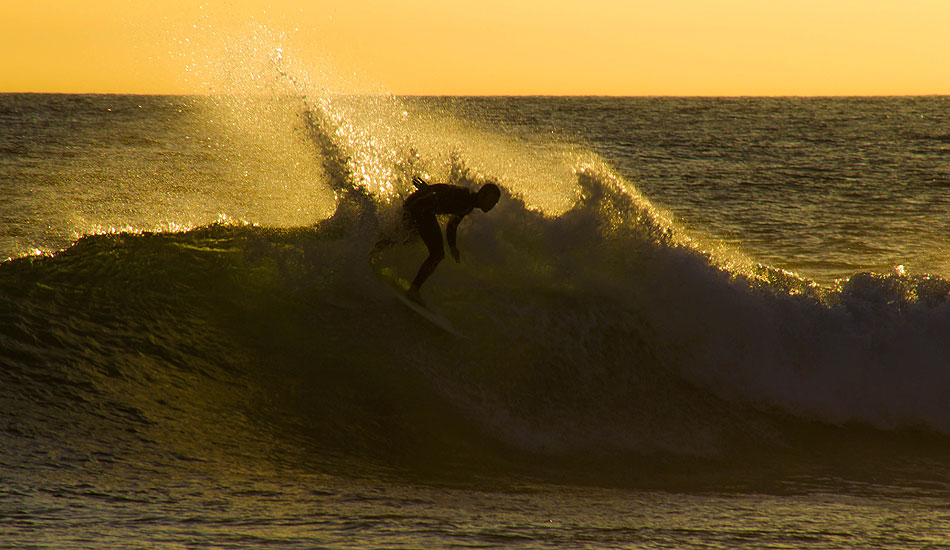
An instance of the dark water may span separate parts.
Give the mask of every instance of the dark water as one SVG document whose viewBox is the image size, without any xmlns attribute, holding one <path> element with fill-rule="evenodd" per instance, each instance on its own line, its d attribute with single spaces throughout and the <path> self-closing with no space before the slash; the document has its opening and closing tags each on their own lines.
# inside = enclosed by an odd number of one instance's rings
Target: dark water
<svg viewBox="0 0 950 550">
<path fill-rule="evenodd" d="M 950 543 L 950 321 L 946 209 L 949 200 L 947 98 L 805 99 L 359 98 L 315 94 L 248 98 L 4 95 L 0 101 L 0 253 L 0 340 L 0 542 L 20 547 L 386 547 L 935 548 Z M 471 214 L 459 230 L 462 263 L 445 262 L 422 290 L 434 309 L 466 337 L 454 338 L 401 305 L 379 273 L 409 279 L 425 254 L 421 243 L 400 244 L 370 256 L 379 237 L 400 237 L 400 204 L 415 173 L 471 186 L 494 180 L 507 190 L 496 210 Z"/>
</svg>

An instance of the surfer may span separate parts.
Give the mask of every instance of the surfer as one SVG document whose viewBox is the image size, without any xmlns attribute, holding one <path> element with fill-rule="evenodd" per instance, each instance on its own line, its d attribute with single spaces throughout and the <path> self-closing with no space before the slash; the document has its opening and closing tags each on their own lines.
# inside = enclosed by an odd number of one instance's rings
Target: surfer
<svg viewBox="0 0 950 550">
<path fill-rule="evenodd" d="M 490 211 L 497 203 L 501 194 L 499 187 L 492 183 L 485 184 L 476 192 L 461 186 L 446 184 L 429 184 L 417 175 L 412 179 L 416 190 L 406 198 L 403 207 L 410 226 L 417 230 L 428 249 L 429 255 L 420 267 L 407 293 L 408 297 L 419 304 L 423 304 L 420 293 L 420 287 L 434 271 L 445 255 L 442 234 L 436 215 L 451 215 L 446 225 L 446 236 L 452 255 L 456 262 L 460 262 L 460 255 L 457 246 L 457 227 L 464 217 L 477 207 L 484 212 Z"/>
</svg>

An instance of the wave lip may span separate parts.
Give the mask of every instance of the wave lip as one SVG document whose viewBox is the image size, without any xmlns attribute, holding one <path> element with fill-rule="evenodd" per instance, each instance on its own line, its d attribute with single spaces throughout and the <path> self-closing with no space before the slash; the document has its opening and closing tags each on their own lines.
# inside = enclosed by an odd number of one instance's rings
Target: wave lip
<svg viewBox="0 0 950 550">
<path fill-rule="evenodd" d="M 25 350 L 7 361 L 21 374 L 6 387 L 39 395 L 41 385 L 73 389 L 114 424 L 130 423 L 144 433 L 169 420 L 182 424 L 181 387 L 221 387 L 257 427 L 248 432 L 236 415 L 229 444 L 274 428 L 290 440 L 339 452 L 410 455 L 416 446 L 441 457 L 460 448 L 473 455 L 511 452 L 550 457 L 670 456 L 717 459 L 760 446 L 778 449 L 800 440 L 789 434 L 814 423 L 822 433 L 858 425 L 893 433 L 921 430 L 950 436 L 946 330 L 948 326 L 947 281 L 924 277 L 856 275 L 838 288 L 804 295 L 786 280 L 731 270 L 674 233 L 612 183 L 586 171 L 578 182 L 585 190 L 575 208 L 553 219 L 527 208 L 518 198 L 506 194 L 496 211 L 463 228 L 466 263 L 442 266 L 427 291 L 468 340 L 447 338 L 392 298 L 365 255 L 374 237 L 359 216 L 331 220 L 312 228 L 282 230 L 222 224 L 175 234 L 121 234 L 87 237 L 59 256 L 6 261 L 0 268 L 7 309 L 3 333 L 8 348 Z M 411 273 L 424 252 L 413 243 L 391 247 L 377 260 L 397 271 Z M 205 418 L 222 407 L 220 396 L 206 395 L 191 403 Z M 174 380 L 167 395 L 148 399 L 156 380 Z M 58 396 L 36 406 L 61 408 Z"/>
<path fill-rule="evenodd" d="M 836 448 L 835 435 L 873 449 L 911 433 L 945 448 L 950 431 L 950 305 L 950 283 L 940 277 L 857 274 L 832 289 L 753 261 L 684 230 L 594 155 L 574 151 L 545 158 L 545 174 L 572 178 L 555 182 L 557 200 L 540 201 L 546 186 L 524 183 L 531 160 L 500 176 L 495 151 L 505 147 L 468 128 L 483 151 L 471 158 L 445 153 L 448 181 L 470 186 L 497 179 L 508 190 L 493 212 L 466 220 L 458 235 L 465 261 L 443 263 L 424 290 L 467 339 L 450 339 L 396 301 L 375 270 L 388 268 L 408 279 L 425 255 L 420 244 L 398 242 L 370 262 L 369 251 L 400 219 L 399 195 L 408 189 L 408 176 L 426 166 L 424 156 L 406 152 L 395 129 L 381 148 L 345 118 L 318 113 L 300 117 L 339 203 L 334 214 L 312 226 L 282 229 L 225 223 L 166 233 L 120 232 L 86 237 L 53 257 L 17 259 L 0 264 L 0 295 L 5 304 L 0 332 L 5 350 L 2 395 L 20 405 L 28 394 L 35 423 L 79 440 L 92 431 L 104 434 L 97 444 L 174 449 L 175 456 L 209 457 L 201 442 L 209 431 L 227 455 L 281 454 L 266 447 L 306 449 L 329 461 L 351 453 L 388 462 L 500 459 L 528 465 L 533 460 L 678 458 L 690 463 L 773 457 L 809 444 Z M 72 407 L 81 411 L 78 432 L 61 419 Z"/>
</svg>

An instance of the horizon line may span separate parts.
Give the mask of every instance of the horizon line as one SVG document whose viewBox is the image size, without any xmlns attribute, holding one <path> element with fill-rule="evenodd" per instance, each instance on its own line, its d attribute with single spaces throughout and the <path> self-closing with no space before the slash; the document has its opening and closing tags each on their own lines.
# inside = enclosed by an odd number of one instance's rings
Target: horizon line
<svg viewBox="0 0 950 550">
<path fill-rule="evenodd" d="M 431 98 L 437 97 L 448 98 L 618 98 L 786 98 L 851 98 L 950 97 L 950 93 L 877 93 L 857 94 L 851 93 L 833 94 L 624 94 L 602 93 L 578 93 L 556 94 L 552 93 L 472 94 L 446 93 L 395 93 L 351 92 L 349 93 L 333 93 L 329 95 L 348 96 L 362 96 L 377 97 L 381 96 Z M 272 95 L 291 96 L 307 94 L 271 94 L 261 93 L 249 94 L 210 92 L 91 92 L 35 91 L 0 91 L 0 95 L 66 95 L 109 96 L 170 97 L 197 97 L 255 95 Z"/>
</svg>

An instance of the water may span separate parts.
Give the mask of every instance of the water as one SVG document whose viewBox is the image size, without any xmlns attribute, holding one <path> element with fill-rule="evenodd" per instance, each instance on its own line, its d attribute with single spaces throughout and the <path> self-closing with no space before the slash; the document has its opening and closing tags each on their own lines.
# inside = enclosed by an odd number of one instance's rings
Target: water
<svg viewBox="0 0 950 550">
<path fill-rule="evenodd" d="M 936 548 L 950 545 L 950 340 L 950 267 L 946 259 L 950 181 L 947 98 L 412 98 L 339 96 L 311 86 L 292 93 L 200 97 L 0 95 L 0 258 L 0 481 L 0 542 L 15 547 L 694 548 Z M 369 253 L 381 237 L 403 242 L 399 208 L 415 174 L 471 186 L 495 180 L 506 193 L 490 213 L 474 212 L 459 228 L 462 263 L 443 262 L 422 293 L 466 338 L 452 338 L 393 299 L 380 271 L 410 279 L 426 253 L 418 240 Z"/>
<path fill-rule="evenodd" d="M 904 98 L 620 98 L 517 98 L 464 100 L 458 107 L 472 116 L 586 145 L 597 152 L 657 205 L 668 210 L 692 231 L 716 237 L 768 264 L 795 271 L 825 284 L 866 270 L 887 273 L 899 264 L 921 273 L 948 275 L 947 188 L 949 184 L 947 99 L 943 97 Z"/>
</svg>

